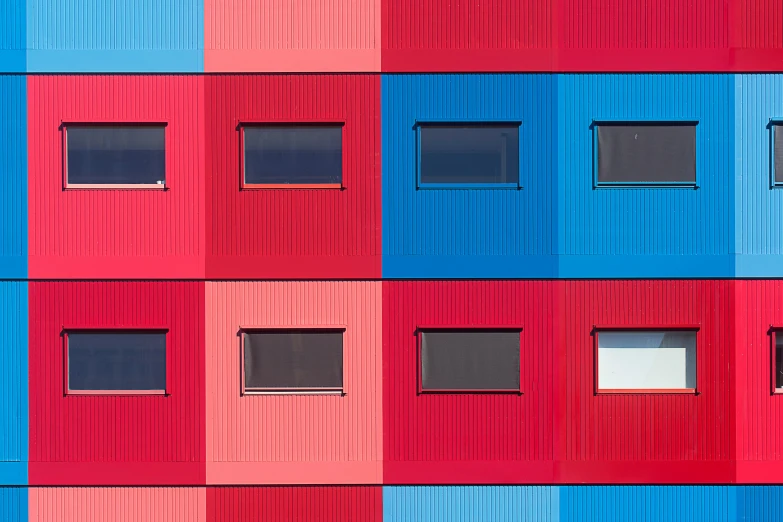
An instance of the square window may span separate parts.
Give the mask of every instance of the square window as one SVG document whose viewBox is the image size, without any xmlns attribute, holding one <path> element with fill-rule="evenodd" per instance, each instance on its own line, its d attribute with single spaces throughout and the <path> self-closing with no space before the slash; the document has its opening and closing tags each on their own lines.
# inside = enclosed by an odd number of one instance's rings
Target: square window
<svg viewBox="0 0 783 522">
<path fill-rule="evenodd" d="M 335 125 L 271 126 L 242 126 L 243 159 L 242 188 L 340 188 L 342 184 L 342 125 Z"/>
<path fill-rule="evenodd" d="M 67 369 L 66 382 L 66 394 L 165 394 L 167 382 L 166 375 L 166 331 L 99 331 L 68 331 L 65 336 Z"/>
<path fill-rule="evenodd" d="M 71 124 L 64 127 L 66 158 L 66 188 L 165 188 L 165 125 L 99 125 L 93 126 Z"/>
<path fill-rule="evenodd" d="M 696 186 L 696 122 L 635 122 L 631 123 L 613 122 L 603 122 L 595 124 L 595 131 L 597 163 L 596 185 L 681 185 Z"/>
<path fill-rule="evenodd" d="M 519 124 L 512 123 L 496 124 L 450 124 L 420 123 L 418 126 L 420 159 L 419 186 L 444 186 L 448 187 L 464 185 L 468 187 L 495 186 L 501 187 L 508 186 L 519 187 Z"/>
<path fill-rule="evenodd" d="M 772 331 L 773 346 L 772 361 L 772 383 L 773 393 L 783 393 L 783 334 L 782 336 L 783 330 L 776 330 L 778 329 Z"/>
<path fill-rule="evenodd" d="M 254 392 L 268 393 L 281 392 L 343 392 L 343 330 L 311 330 L 266 330 L 246 331 L 242 332 L 243 393 Z"/>
<path fill-rule="evenodd" d="M 520 331 L 460 330 L 444 330 L 420 331 L 420 392 L 520 392 Z"/>
<path fill-rule="evenodd" d="M 621 330 L 597 332 L 597 391 L 602 392 L 696 392 L 696 330 L 661 330 Z"/>
<path fill-rule="evenodd" d="M 781 128 L 782 122 L 775 122 L 771 125 L 772 139 L 772 151 L 773 185 L 783 185 L 783 128 Z"/>
</svg>

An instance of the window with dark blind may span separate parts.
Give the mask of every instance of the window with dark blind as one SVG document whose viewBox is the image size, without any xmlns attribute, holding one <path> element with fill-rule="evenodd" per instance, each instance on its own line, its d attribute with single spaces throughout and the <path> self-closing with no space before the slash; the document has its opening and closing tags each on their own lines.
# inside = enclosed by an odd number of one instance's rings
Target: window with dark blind
<svg viewBox="0 0 783 522">
<path fill-rule="evenodd" d="M 783 331 L 779 330 L 773 331 L 773 357 L 772 361 L 773 367 L 773 388 L 776 393 L 783 393 Z"/>
<path fill-rule="evenodd" d="M 602 185 L 678 185 L 696 185 L 696 124 L 692 122 L 682 123 L 650 122 L 626 123 L 605 122 L 595 125 L 597 153 L 597 184 Z"/>
<path fill-rule="evenodd" d="M 774 124 L 771 128 L 772 132 L 773 162 L 773 181 L 775 185 L 783 185 L 783 122 Z"/>
<path fill-rule="evenodd" d="M 97 126 L 65 125 L 66 157 L 66 186 L 80 186 L 78 185 L 117 187 L 127 186 L 164 188 L 165 182 L 165 127 L 161 125 L 126 125 L 119 124 Z"/>
<path fill-rule="evenodd" d="M 420 170 L 419 177 L 419 185 L 519 185 L 519 124 L 430 124 L 422 123 L 418 125 L 419 133 Z"/>
<path fill-rule="evenodd" d="M 67 360 L 67 390 L 71 393 L 110 394 L 115 393 L 138 394 L 166 393 L 166 333 L 161 331 L 110 332 L 104 331 L 66 332 Z"/>
<path fill-rule="evenodd" d="M 343 331 L 331 330 L 320 330 L 280 331 L 279 330 L 243 332 L 243 387 L 245 392 L 310 391 L 338 392 L 343 390 Z"/>
<path fill-rule="evenodd" d="M 287 186 L 304 188 L 311 187 L 340 187 L 342 183 L 342 125 L 270 126 L 253 126 L 242 126 L 243 138 L 243 184 L 244 188 Z"/>
<path fill-rule="evenodd" d="M 520 331 L 463 330 L 420 332 L 421 391 L 474 392 L 508 392 L 520 390 Z"/>
</svg>

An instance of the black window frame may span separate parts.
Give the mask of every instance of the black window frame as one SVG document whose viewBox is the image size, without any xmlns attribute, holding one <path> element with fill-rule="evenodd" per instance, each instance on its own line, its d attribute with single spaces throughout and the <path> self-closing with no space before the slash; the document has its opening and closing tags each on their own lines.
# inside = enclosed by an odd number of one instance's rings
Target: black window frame
<svg viewBox="0 0 783 522">
<path fill-rule="evenodd" d="M 778 161 L 775 154 L 776 148 L 776 140 L 779 139 L 783 140 L 783 118 L 770 118 L 768 126 L 770 137 L 770 150 L 769 154 L 770 166 L 770 188 L 783 188 L 783 147 L 781 147 L 781 157 Z M 776 165 L 777 161 L 780 163 L 781 171 L 781 181 L 776 181 L 776 174 L 777 170 Z M 778 136 L 777 132 L 780 132 L 780 136 Z"/>
<path fill-rule="evenodd" d="M 342 190 L 346 188 L 345 181 L 346 159 L 345 149 L 346 145 L 345 133 L 346 121 L 341 121 L 318 120 L 316 121 L 240 121 L 236 127 L 239 134 L 239 191 L 251 190 Z M 246 183 L 245 178 L 246 165 L 245 142 L 245 133 L 246 129 L 271 128 L 285 129 L 298 128 L 336 128 L 340 128 L 341 144 L 340 148 L 341 160 L 340 183 L 277 183 L 273 184 L 265 183 Z"/>
<path fill-rule="evenodd" d="M 619 119 L 593 119 L 590 128 L 592 135 L 593 170 L 592 181 L 594 189 L 628 188 L 632 189 L 655 188 L 672 188 L 699 189 L 698 149 L 699 145 L 699 120 L 695 119 L 631 119 L 627 120 Z M 694 181 L 688 181 L 599 181 L 599 130 L 601 126 L 605 127 L 632 126 L 679 126 L 694 127 L 695 137 L 694 160 Z"/>
<path fill-rule="evenodd" d="M 416 189 L 475 189 L 480 190 L 493 189 L 519 190 L 523 189 L 522 180 L 523 176 L 522 133 L 522 120 L 437 120 L 427 119 L 429 120 L 416 120 L 414 126 L 416 151 Z M 518 168 L 517 181 L 513 183 L 428 183 L 422 182 L 422 129 L 428 127 L 461 127 L 470 128 L 493 127 L 516 127 L 518 132 L 517 152 Z"/>
<path fill-rule="evenodd" d="M 171 387 L 171 358 L 169 329 L 164 327 L 134 327 L 108 328 L 98 327 L 94 328 L 78 327 L 67 327 L 62 330 L 61 335 L 63 343 L 63 392 L 65 396 L 169 396 Z M 70 389 L 69 376 L 70 369 L 69 346 L 69 335 L 74 334 L 160 334 L 165 336 L 165 389 L 145 390 L 86 390 Z"/>
<path fill-rule="evenodd" d="M 783 387 L 779 388 L 777 386 L 777 379 L 779 371 L 783 372 L 783 367 L 778 367 L 777 354 L 777 346 L 778 336 L 783 337 L 783 326 L 771 326 L 769 332 L 771 340 L 770 353 L 770 377 L 771 395 L 776 395 L 783 396 Z"/>
<path fill-rule="evenodd" d="M 241 326 L 239 330 L 240 385 L 240 396 L 267 395 L 333 395 L 346 396 L 346 390 L 345 376 L 346 358 L 345 335 L 347 329 L 345 326 L 318 325 L 314 326 L 278 327 Z M 245 334 L 263 334 L 266 333 L 341 333 L 342 347 L 342 387 L 300 387 L 296 388 L 266 387 L 246 387 L 245 366 Z"/>
<path fill-rule="evenodd" d="M 486 326 L 444 325 L 421 325 L 416 327 L 416 363 L 417 385 L 417 395 L 523 395 L 523 384 L 522 373 L 523 369 L 522 348 L 522 337 L 523 327 L 514 325 Z M 423 336 L 428 333 L 479 333 L 517 333 L 519 337 L 518 357 L 519 365 L 519 387 L 515 389 L 446 389 L 424 388 L 423 383 Z"/>
<path fill-rule="evenodd" d="M 60 128 L 62 135 L 62 154 L 63 190 L 162 190 L 166 191 L 170 189 L 169 174 L 167 166 L 168 160 L 168 122 L 160 121 L 150 121 L 146 122 L 138 121 L 70 121 L 61 123 Z M 163 183 L 127 183 L 123 184 L 105 183 L 90 184 L 69 182 L 68 161 L 68 129 L 83 128 L 162 128 L 164 135 L 164 176 Z"/>
</svg>

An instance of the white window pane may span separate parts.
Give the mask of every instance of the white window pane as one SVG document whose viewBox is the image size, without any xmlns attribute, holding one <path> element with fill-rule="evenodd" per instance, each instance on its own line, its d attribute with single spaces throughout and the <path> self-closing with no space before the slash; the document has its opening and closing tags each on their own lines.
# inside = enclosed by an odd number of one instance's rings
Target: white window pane
<svg viewBox="0 0 783 522">
<path fill-rule="evenodd" d="M 696 332 L 639 331 L 636 332 L 602 332 L 598 334 L 598 389 L 696 389 Z"/>
</svg>

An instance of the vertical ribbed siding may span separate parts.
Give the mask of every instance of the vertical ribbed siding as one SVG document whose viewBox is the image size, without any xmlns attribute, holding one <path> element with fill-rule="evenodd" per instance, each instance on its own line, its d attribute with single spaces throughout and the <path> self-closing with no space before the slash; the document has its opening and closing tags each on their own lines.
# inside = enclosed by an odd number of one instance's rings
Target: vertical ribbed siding
<svg viewBox="0 0 783 522">
<path fill-rule="evenodd" d="M 28 522 L 28 492 L 27 488 L 15 487 L 0 487 L 0 519 L 4 522 Z"/>
<path fill-rule="evenodd" d="M 89 469 L 128 470 L 121 484 L 138 482 L 134 474 L 147 472 L 146 485 L 156 484 L 158 480 L 182 484 L 200 483 L 198 475 L 176 476 L 175 466 L 165 477 L 149 477 L 159 466 L 146 469 L 137 463 L 193 463 L 180 468 L 191 470 L 203 468 L 205 423 L 204 318 L 204 283 L 186 282 L 30 282 L 30 438 L 31 484 L 58 485 L 58 477 L 70 475 L 65 484 L 99 484 Z M 76 328 L 167 328 L 167 396 L 63 396 L 63 380 L 64 370 L 62 329 Z M 88 464 L 112 463 L 112 466 L 88 466 Z M 73 465 L 64 469 L 63 462 Z"/>
<path fill-rule="evenodd" d="M 557 346 L 561 347 L 560 361 L 562 413 L 562 449 L 565 461 L 578 461 L 571 469 L 580 470 L 578 475 L 564 477 L 564 481 L 617 482 L 667 483 L 728 481 L 730 425 L 729 351 L 732 344 L 731 281 L 564 281 Z M 594 395 L 594 338 L 592 332 L 595 325 L 638 327 L 685 325 L 698 325 L 697 344 L 697 395 L 634 394 L 624 395 Z"/>
<path fill-rule="evenodd" d="M 204 167 L 203 102 L 203 78 L 192 76 L 31 76 L 28 80 L 29 136 L 30 277 L 56 279 L 167 278 L 171 279 L 202 278 L 204 273 Z M 63 190 L 63 155 L 61 122 L 166 122 L 166 183 L 170 190 Z"/>
<path fill-rule="evenodd" d="M 558 129 L 559 247 L 561 277 L 593 278 L 630 277 L 733 277 L 733 213 L 734 164 L 733 129 L 734 77 L 730 75 L 629 75 L 558 75 Z M 593 120 L 697 120 L 697 190 L 685 188 L 593 188 L 594 145 L 591 124 Z"/>
<path fill-rule="evenodd" d="M 783 277 L 783 264 L 780 257 L 783 252 L 783 190 L 771 188 L 772 174 L 770 161 L 771 129 L 768 125 L 770 118 L 783 118 L 783 98 L 779 95 L 783 88 L 783 78 L 779 75 L 736 75 L 735 79 L 736 85 L 736 103 L 734 108 L 736 124 L 735 139 L 734 143 L 736 172 L 735 214 L 736 230 L 735 248 L 738 255 L 737 277 Z"/>
<path fill-rule="evenodd" d="M 3 335 L 0 341 L 0 416 L 0 484 L 21 484 L 26 483 L 28 453 L 28 284 L 23 282 L 0 282 L 0 301 L 4 307 L 0 325 Z M 5 467 L 4 463 L 19 463 Z"/>
<path fill-rule="evenodd" d="M 714 486 L 567 486 L 560 488 L 560 522 L 734 522 L 745 519 L 736 517 L 735 488 Z"/>
<path fill-rule="evenodd" d="M 380 113 L 380 81 L 377 75 L 277 75 L 273 76 L 206 76 L 206 138 L 208 240 L 210 257 L 207 276 L 211 279 L 293 279 L 380 278 Z M 301 189 L 239 190 L 239 122 L 343 122 L 343 190 Z"/>
<path fill-rule="evenodd" d="M 118 488 L 114 487 L 96 488 L 30 488 L 29 522 L 206 522 L 206 488 Z"/>
<path fill-rule="evenodd" d="M 30 72 L 199 72 L 203 70 L 204 28 L 204 0 L 119 0 L 108 2 L 101 0 L 65 0 L 54 2 L 43 0 L 27 0 L 27 31 L 28 67 Z"/>
<path fill-rule="evenodd" d="M 478 278 L 555 277 L 556 263 L 553 257 L 557 193 L 555 133 L 556 113 L 556 80 L 550 75 L 395 75 L 382 77 L 381 114 L 383 153 L 383 276 L 391 278 Z M 480 121 L 485 120 L 520 121 L 520 180 L 523 190 L 486 189 L 437 189 L 417 190 L 417 135 L 414 126 L 417 121 Z"/>
<path fill-rule="evenodd" d="M 394 484 L 443 483 L 551 483 L 551 468 L 547 476 L 546 465 L 553 460 L 553 396 L 556 380 L 554 364 L 554 297 L 557 282 L 482 281 L 460 282 L 422 282 L 384 281 L 383 288 L 384 404 L 384 482 Z M 417 394 L 417 327 L 423 325 L 521 326 L 521 395 L 489 394 Z"/>
<path fill-rule="evenodd" d="M 0 156 L 0 220 L 0 279 L 11 278 L 25 278 L 27 274 L 28 215 L 27 126 L 27 80 L 25 76 L 1 76 L 0 81 L 0 142 L 2 149 Z"/>
<path fill-rule="evenodd" d="M 732 45 L 740 49 L 765 50 L 783 50 L 783 3 L 777 0 L 731 0 L 734 8 L 734 16 L 733 23 L 735 27 L 736 40 Z M 776 60 L 774 70 L 781 70 L 780 62 Z M 757 58 L 764 57 L 762 53 L 756 53 Z"/>
<path fill-rule="evenodd" d="M 22 73 L 26 71 L 26 3 L 22 0 L 12 0 L 0 3 L 0 23 L 4 29 L 0 33 L 0 73 Z M 6 100 L 4 95 L 0 100 Z"/>
<path fill-rule="evenodd" d="M 382 488 L 369 486 L 342 486 L 338 487 L 207 487 L 207 517 L 210 522 L 285 521 L 339 522 L 379 522 L 383 519 Z"/>
<path fill-rule="evenodd" d="M 783 487 L 777 486 L 744 486 L 736 488 L 737 521 L 746 522 L 766 522 L 780 520 L 783 509 Z"/>
<path fill-rule="evenodd" d="M 381 328 L 381 282 L 223 282 L 206 284 L 207 388 L 207 471 L 209 483 L 330 483 L 345 484 L 380 483 L 382 455 Z M 273 327 L 344 326 L 344 396 L 282 395 L 266 396 L 240 395 L 239 327 Z"/>
<path fill-rule="evenodd" d="M 559 500 L 557 487 L 538 486 L 528 487 L 464 486 L 396 487 L 383 487 L 383 521 L 388 522 L 559 522 Z"/>
</svg>

